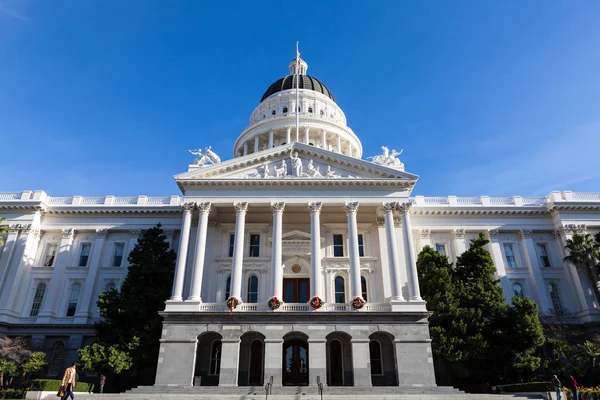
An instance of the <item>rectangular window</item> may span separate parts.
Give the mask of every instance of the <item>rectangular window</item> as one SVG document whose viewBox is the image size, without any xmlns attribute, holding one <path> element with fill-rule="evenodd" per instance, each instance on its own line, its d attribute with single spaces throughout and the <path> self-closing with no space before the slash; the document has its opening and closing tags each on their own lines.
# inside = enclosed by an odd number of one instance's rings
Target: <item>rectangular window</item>
<svg viewBox="0 0 600 400">
<path fill-rule="evenodd" d="M 537 246 L 538 256 L 540 260 L 540 265 L 544 268 L 552 267 L 551 266 L 549 258 L 545 244 L 537 244 Z"/>
<path fill-rule="evenodd" d="M 364 257 L 364 242 L 363 235 L 359 233 L 358 237 L 359 253 L 359 257 Z"/>
<path fill-rule="evenodd" d="M 118 244 L 120 243 L 116 244 L 115 245 L 112 263 L 112 267 L 119 267 L 123 264 L 122 263 L 124 252 L 124 244 Z"/>
<path fill-rule="evenodd" d="M 334 234 L 333 237 L 333 243 L 334 257 L 343 257 L 344 255 L 344 246 L 343 235 L 341 234 Z"/>
<path fill-rule="evenodd" d="M 229 241 L 228 257 L 233 257 L 234 248 L 235 236 L 234 234 L 230 234 Z"/>
<path fill-rule="evenodd" d="M 504 244 L 503 247 L 504 247 L 504 251 L 507 263 L 507 266 L 511 268 L 516 268 L 517 266 L 515 256 L 513 249 L 512 244 Z"/>
<path fill-rule="evenodd" d="M 46 253 L 44 260 L 44 264 L 42 264 L 46 267 L 50 267 L 53 266 L 56 256 L 56 254 L 58 246 L 55 244 L 49 244 L 47 248 Z"/>
<path fill-rule="evenodd" d="M 445 244 L 441 244 L 437 243 L 435 244 L 436 250 L 436 251 L 442 255 L 442 256 L 446 256 L 446 249 Z"/>
<path fill-rule="evenodd" d="M 249 257 L 259 257 L 260 243 L 260 235 L 258 234 L 250 234 L 250 236 Z"/>
<path fill-rule="evenodd" d="M 87 266 L 89 258 L 89 256 L 91 248 L 91 244 L 82 244 L 80 254 L 78 266 L 83 267 Z"/>
</svg>

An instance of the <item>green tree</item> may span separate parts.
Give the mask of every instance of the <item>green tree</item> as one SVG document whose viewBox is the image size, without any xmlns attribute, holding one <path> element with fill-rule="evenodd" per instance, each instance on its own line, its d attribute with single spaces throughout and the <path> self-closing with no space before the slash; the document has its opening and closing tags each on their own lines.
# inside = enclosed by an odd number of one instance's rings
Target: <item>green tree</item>
<svg viewBox="0 0 600 400">
<path fill-rule="evenodd" d="M 3 217 L 0 217 L 0 245 L 1 247 L 4 243 L 4 239 L 6 235 L 8 235 L 9 230 L 9 226 L 7 225 L 2 225 L 3 222 L 7 220 Z"/>
<path fill-rule="evenodd" d="M 155 364 L 158 358 L 159 344 L 162 328 L 162 323 L 158 311 L 164 309 L 165 300 L 169 298 L 171 292 L 176 254 L 171 250 L 160 224 L 144 232 L 128 257 L 129 265 L 128 273 L 120 291 L 112 290 L 101 295 L 98 304 L 102 321 L 96 324 L 98 343 L 86 346 L 79 354 L 88 369 L 103 369 L 108 367 L 115 372 L 129 369 L 133 367 L 140 368 Z"/>
<path fill-rule="evenodd" d="M 584 355 L 591 361 L 591 367 L 595 369 L 598 357 L 600 357 L 600 345 L 589 341 L 587 341 L 579 347 Z"/>
<path fill-rule="evenodd" d="M 598 304 L 600 304 L 600 283 L 596 277 L 598 275 L 596 269 L 596 260 L 600 258 L 600 244 L 592 234 L 574 234 L 572 238 L 567 240 L 565 248 L 570 253 L 563 260 L 574 265 L 585 265 L 589 281 L 590 281 Z"/>
<path fill-rule="evenodd" d="M 47 364 L 47 357 L 46 353 L 42 352 L 33 352 L 30 358 L 21 364 L 21 369 L 24 374 L 38 372 L 42 370 Z"/>
</svg>

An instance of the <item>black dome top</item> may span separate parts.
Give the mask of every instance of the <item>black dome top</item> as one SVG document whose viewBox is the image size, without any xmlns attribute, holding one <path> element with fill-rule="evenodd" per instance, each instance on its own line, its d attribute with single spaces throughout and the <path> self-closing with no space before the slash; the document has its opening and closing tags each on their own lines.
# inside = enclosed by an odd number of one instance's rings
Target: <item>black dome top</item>
<svg viewBox="0 0 600 400">
<path fill-rule="evenodd" d="M 261 102 L 265 100 L 268 97 L 276 93 L 284 90 L 295 89 L 296 87 L 296 75 L 288 75 L 278 80 L 270 86 L 261 98 Z M 299 86 L 300 89 L 306 89 L 315 91 L 327 96 L 335 102 L 334 97 L 325 85 L 317 79 L 307 75 L 300 75 Z"/>
</svg>

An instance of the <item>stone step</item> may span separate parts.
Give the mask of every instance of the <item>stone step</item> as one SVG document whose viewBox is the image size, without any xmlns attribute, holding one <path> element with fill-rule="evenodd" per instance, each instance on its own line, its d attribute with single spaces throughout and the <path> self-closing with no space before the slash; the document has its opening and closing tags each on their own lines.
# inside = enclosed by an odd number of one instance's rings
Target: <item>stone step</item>
<svg viewBox="0 0 600 400">
<path fill-rule="evenodd" d="M 533 399 L 537 397 L 529 396 L 497 395 L 483 394 L 471 394 L 458 393 L 454 394 L 403 394 L 367 395 L 363 394 L 331 395 L 323 395 L 322 400 L 500 400 Z M 81 395 L 77 396 L 77 400 L 147 400 L 252 400 L 265 399 L 265 394 L 249 395 L 187 394 L 132 394 L 128 395 L 124 394 L 92 394 L 90 395 Z M 310 395 L 272 395 L 268 396 L 268 400 L 321 400 L 321 396 L 312 394 Z M 540 396 L 536 398 L 542 399 L 544 397 Z"/>
</svg>

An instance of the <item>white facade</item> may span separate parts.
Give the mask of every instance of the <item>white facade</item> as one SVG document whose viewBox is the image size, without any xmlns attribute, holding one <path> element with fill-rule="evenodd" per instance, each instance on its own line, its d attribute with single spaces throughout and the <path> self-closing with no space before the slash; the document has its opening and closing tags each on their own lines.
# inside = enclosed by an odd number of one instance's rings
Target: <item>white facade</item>
<svg viewBox="0 0 600 400">
<path fill-rule="evenodd" d="M 489 245 L 507 301 L 517 292 L 536 300 L 542 312 L 549 315 L 576 314 L 581 321 L 600 322 L 600 310 L 585 271 L 563 262 L 565 241 L 575 232 L 595 233 L 600 230 L 600 193 L 553 192 L 543 198 L 499 197 L 410 197 L 418 177 L 406 172 L 394 153 L 374 158 L 375 162 L 362 159 L 362 146 L 332 97 L 316 89 L 300 89 L 300 124 L 296 131 L 296 90 L 282 89 L 265 98 L 252 114 L 250 124 L 235 142 L 232 160 L 221 161 L 208 151 L 175 178 L 184 196 L 160 197 L 52 197 L 41 191 L 0 194 L 0 212 L 11 229 L 0 252 L 0 335 L 31 335 L 34 345 L 54 353 L 51 374 L 76 356 L 75 350 L 93 339 L 98 296 L 109 287 L 119 287 L 127 272 L 127 256 L 141 231 L 161 223 L 178 256 L 172 297 L 166 301 L 165 325 L 156 384 L 236 386 L 261 383 L 273 375 L 276 384 L 314 384 L 317 376 L 331 385 L 411 385 L 434 384 L 425 306 L 420 296 L 416 272 L 416 254 L 428 244 L 455 261 L 479 232 L 486 232 L 492 241 Z M 294 355 L 307 375 L 299 381 L 286 381 L 287 343 L 305 355 Z M 218 341 L 221 354 L 220 370 L 210 371 L 214 359 L 201 360 L 201 350 L 210 355 Z M 167 358 L 172 356 L 187 373 L 166 371 Z M 252 345 L 258 339 L 263 360 L 252 366 Z M 230 315 L 226 301 L 233 296 L 240 302 Z M 325 303 L 314 311 L 309 302 L 316 296 Z M 351 301 L 357 298 L 365 299 L 365 306 L 357 311 Z M 276 311 L 268 306 L 274 297 L 284 302 Z M 373 356 L 374 341 L 380 348 L 379 360 Z M 338 360 L 335 346 L 345 349 Z"/>
</svg>

